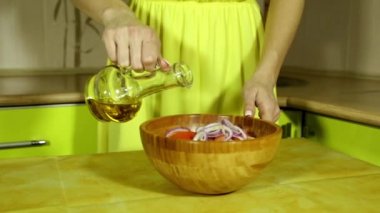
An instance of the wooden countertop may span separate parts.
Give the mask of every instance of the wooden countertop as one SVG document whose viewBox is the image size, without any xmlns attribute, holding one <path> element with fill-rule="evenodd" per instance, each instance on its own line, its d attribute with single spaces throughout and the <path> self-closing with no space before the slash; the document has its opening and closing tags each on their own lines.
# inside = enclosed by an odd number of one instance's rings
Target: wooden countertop
<svg viewBox="0 0 380 213">
<path fill-rule="evenodd" d="M 380 79 L 374 79 L 354 77 L 347 77 L 330 75 L 293 68 L 288 68 L 283 71 L 278 82 L 278 91 L 279 103 L 281 107 L 289 107 L 322 114 L 353 121 L 378 126 L 380 126 Z"/>
<path fill-rule="evenodd" d="M 51 70 L 0 70 L 0 107 L 23 106 L 37 105 L 54 104 L 79 103 L 84 103 L 84 90 L 86 81 L 98 70 L 91 68 L 81 68 L 79 69 Z"/>
<path fill-rule="evenodd" d="M 380 79 L 367 79 L 355 77 L 346 77 L 323 74 L 295 68 L 285 67 L 281 73 L 278 83 L 278 100 L 281 107 L 288 108 L 293 108 L 322 114 L 372 125 L 380 126 Z M 84 69 L 71 71 L 34 72 L 26 75 L 21 72 L 2 72 L 0 79 L 0 106 L 17 106 L 50 104 L 75 103 L 84 103 L 84 98 L 83 93 L 86 80 L 97 71 L 93 69 Z"/>
<path fill-rule="evenodd" d="M 292 212 L 377 212 L 380 207 L 380 168 L 328 149 L 316 143 L 311 142 L 305 139 L 284 139 L 274 160 L 255 181 L 237 191 L 226 195 L 208 196 L 191 193 L 180 189 L 162 177 L 151 165 L 143 151 L 135 151 L 88 155 L 11 159 L 0 160 L 0 212 L 151 212 L 219 212 L 270 212 L 275 211 Z"/>
</svg>

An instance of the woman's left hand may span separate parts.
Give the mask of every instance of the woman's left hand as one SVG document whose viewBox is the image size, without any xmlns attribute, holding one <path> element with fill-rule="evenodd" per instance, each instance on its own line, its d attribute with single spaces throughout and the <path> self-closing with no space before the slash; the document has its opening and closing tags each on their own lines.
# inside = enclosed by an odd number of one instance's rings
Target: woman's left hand
<svg viewBox="0 0 380 213">
<path fill-rule="evenodd" d="M 305 0 L 271 0 L 266 18 L 263 48 L 261 58 L 253 77 L 247 81 L 244 90 L 245 114 L 254 116 L 256 107 L 258 108 L 260 118 L 269 121 L 274 122 L 279 119 L 280 111 L 274 92 L 274 90 L 279 73 L 288 50 L 292 42 L 301 18 Z"/>
<path fill-rule="evenodd" d="M 256 72 L 251 79 L 246 82 L 244 89 L 245 114 L 247 116 L 251 116 L 255 115 L 256 106 L 260 112 L 258 114 L 261 119 L 272 122 L 276 122 L 279 118 L 280 114 L 280 109 L 275 96 L 274 91 L 274 87 L 275 83 L 272 82 L 262 75 L 261 77 L 259 72 Z"/>
</svg>

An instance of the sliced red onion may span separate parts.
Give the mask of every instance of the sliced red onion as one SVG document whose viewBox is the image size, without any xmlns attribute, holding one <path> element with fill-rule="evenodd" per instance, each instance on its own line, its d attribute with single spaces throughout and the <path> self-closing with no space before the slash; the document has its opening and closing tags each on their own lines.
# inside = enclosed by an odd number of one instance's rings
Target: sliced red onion
<svg viewBox="0 0 380 213">
<path fill-rule="evenodd" d="M 239 127 L 233 124 L 233 123 L 226 119 L 222 119 L 224 120 L 221 120 L 221 123 L 232 129 L 234 132 L 239 132 L 243 130 Z"/>
<path fill-rule="evenodd" d="M 244 140 L 247 138 L 240 136 L 234 136 L 233 139 L 236 140 Z"/>
<path fill-rule="evenodd" d="M 177 128 L 173 128 L 166 132 L 166 137 L 169 137 L 178 132 L 187 132 L 191 131 L 189 128 L 185 127 L 175 127 Z"/>
<path fill-rule="evenodd" d="M 228 126 L 224 125 L 223 126 L 223 132 L 225 137 L 225 141 L 229 141 L 232 137 L 233 136 L 233 132 Z"/>
<path fill-rule="evenodd" d="M 221 124 L 219 123 L 211 123 L 205 126 L 199 128 L 201 129 L 197 129 L 197 131 L 204 131 L 209 132 L 215 130 L 220 130 L 221 128 Z"/>
<path fill-rule="evenodd" d="M 198 132 L 196 134 L 193 138 L 194 141 L 206 141 L 208 139 L 207 134 L 206 132 L 202 131 Z"/>
<path fill-rule="evenodd" d="M 240 127 L 235 125 L 227 119 L 223 119 L 219 122 L 216 122 L 208 124 L 204 126 L 197 127 L 197 128 L 193 127 L 193 129 L 195 129 L 196 134 L 193 138 L 194 141 L 204 141 L 217 138 L 223 136 L 224 136 L 224 141 L 240 140 L 244 140 L 248 138 L 248 136 Z M 178 127 L 172 129 L 167 132 L 166 136 L 168 137 L 179 131 L 191 131 L 191 129 L 190 128 L 182 127 Z"/>
<path fill-rule="evenodd" d="M 213 137 L 214 138 L 218 137 L 222 135 L 224 135 L 222 131 L 218 130 L 214 130 L 216 131 L 206 132 L 208 136 L 209 137 Z"/>
<path fill-rule="evenodd" d="M 247 137 L 247 135 L 241 128 L 237 128 L 238 134 L 240 134 L 243 138 L 244 139 L 248 138 Z"/>
</svg>

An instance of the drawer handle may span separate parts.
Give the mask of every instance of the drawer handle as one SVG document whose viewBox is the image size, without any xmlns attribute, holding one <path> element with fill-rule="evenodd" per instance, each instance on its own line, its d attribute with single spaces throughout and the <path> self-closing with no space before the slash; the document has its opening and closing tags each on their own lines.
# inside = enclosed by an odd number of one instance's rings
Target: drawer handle
<svg viewBox="0 0 380 213">
<path fill-rule="evenodd" d="M 20 141 L 8 142 L 4 142 L 0 143 L 0 149 L 16 148 L 21 147 L 29 147 L 45 145 L 47 144 L 47 141 L 43 140 L 30 140 L 28 141 Z"/>
</svg>

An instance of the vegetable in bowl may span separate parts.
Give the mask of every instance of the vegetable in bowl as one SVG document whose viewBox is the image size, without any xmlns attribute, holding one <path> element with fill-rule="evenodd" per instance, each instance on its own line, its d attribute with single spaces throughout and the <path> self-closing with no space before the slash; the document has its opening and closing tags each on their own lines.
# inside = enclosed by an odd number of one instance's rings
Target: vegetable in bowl
<svg viewBox="0 0 380 213">
<path fill-rule="evenodd" d="M 236 125 L 235 125 L 227 119 L 222 119 L 221 121 L 217 122 L 210 123 L 206 125 L 193 128 L 185 127 L 177 127 L 169 129 L 166 133 L 166 137 L 173 139 L 191 140 L 198 141 L 229 141 L 240 140 L 253 139 L 254 137 L 248 135 L 243 129 Z"/>
</svg>

